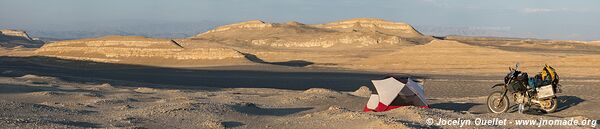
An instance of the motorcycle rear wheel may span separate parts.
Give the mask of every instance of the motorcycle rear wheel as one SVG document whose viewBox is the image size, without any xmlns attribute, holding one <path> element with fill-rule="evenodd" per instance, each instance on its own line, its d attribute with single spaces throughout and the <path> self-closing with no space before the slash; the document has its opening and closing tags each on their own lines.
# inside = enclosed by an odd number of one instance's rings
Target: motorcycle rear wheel
<svg viewBox="0 0 600 129">
<path fill-rule="evenodd" d="M 557 97 L 553 97 L 553 98 L 546 100 L 543 101 L 549 101 L 550 105 L 545 107 L 540 105 L 540 107 L 544 112 L 548 113 L 552 113 L 556 111 L 558 106 L 558 104 Z"/>
<path fill-rule="evenodd" d="M 501 95 L 505 92 L 503 91 L 494 91 L 488 96 L 487 101 L 487 106 L 489 111 L 493 113 L 502 113 L 507 112 L 507 111 L 509 108 L 509 100 L 507 96 L 503 96 Z M 500 101 L 501 100 L 503 101 Z"/>
</svg>

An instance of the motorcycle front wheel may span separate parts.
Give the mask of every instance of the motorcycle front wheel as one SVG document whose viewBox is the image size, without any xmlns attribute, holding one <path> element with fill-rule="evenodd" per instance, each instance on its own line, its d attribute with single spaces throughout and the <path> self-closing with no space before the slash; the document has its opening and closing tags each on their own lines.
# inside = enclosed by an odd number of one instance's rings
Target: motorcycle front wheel
<svg viewBox="0 0 600 129">
<path fill-rule="evenodd" d="M 503 96 L 504 91 L 494 91 L 488 96 L 487 101 L 487 106 L 489 111 L 493 113 L 502 113 L 506 112 L 509 108 L 509 101 L 507 95 Z"/>
</svg>

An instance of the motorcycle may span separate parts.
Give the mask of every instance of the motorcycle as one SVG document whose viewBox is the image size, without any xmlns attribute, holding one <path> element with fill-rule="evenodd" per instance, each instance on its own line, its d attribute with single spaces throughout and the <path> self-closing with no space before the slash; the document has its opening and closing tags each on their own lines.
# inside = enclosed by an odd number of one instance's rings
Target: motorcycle
<svg viewBox="0 0 600 129">
<path fill-rule="evenodd" d="M 543 112 L 550 113 L 555 112 L 558 106 L 556 93 L 560 92 L 560 84 L 558 84 L 558 75 L 554 75 L 557 77 L 548 85 L 544 85 L 540 86 L 532 87 L 528 81 L 530 80 L 526 72 L 518 71 L 519 63 L 517 63 L 515 68 L 509 67 L 510 72 L 506 75 L 504 79 L 504 83 L 497 84 L 492 86 L 492 89 L 497 89 L 488 96 L 487 101 L 488 110 L 494 113 L 503 113 L 508 111 L 510 105 L 509 100 L 509 96 L 512 97 L 514 102 L 518 104 L 518 112 L 522 114 L 525 110 L 525 107 L 539 106 Z"/>
</svg>

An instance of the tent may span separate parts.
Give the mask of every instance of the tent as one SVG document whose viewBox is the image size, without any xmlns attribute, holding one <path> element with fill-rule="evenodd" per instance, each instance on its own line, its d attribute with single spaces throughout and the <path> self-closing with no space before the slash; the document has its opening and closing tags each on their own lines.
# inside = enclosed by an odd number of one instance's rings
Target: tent
<svg viewBox="0 0 600 129">
<path fill-rule="evenodd" d="M 389 77 L 382 80 L 371 80 L 376 90 L 376 94 L 371 94 L 370 98 L 364 108 L 364 112 L 368 112 L 372 111 L 377 112 L 386 111 L 404 106 L 416 106 L 424 108 L 428 108 L 427 98 L 424 93 L 424 89 L 422 85 L 416 82 L 410 78 L 404 79 L 398 79 L 394 77 Z"/>
</svg>

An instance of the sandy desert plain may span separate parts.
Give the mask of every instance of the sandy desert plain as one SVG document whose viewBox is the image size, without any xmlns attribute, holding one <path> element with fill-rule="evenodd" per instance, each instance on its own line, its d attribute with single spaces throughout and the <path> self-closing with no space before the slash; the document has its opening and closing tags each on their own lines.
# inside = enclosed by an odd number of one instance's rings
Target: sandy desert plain
<svg viewBox="0 0 600 129">
<path fill-rule="evenodd" d="M 24 41 L 6 41 L 0 49 L 0 128 L 278 128 L 462 128 L 456 125 L 428 125 L 426 119 L 505 119 L 511 120 L 527 119 L 600 120 L 600 77 L 600 44 L 596 42 L 509 38 L 455 36 L 435 37 L 421 34 L 408 24 L 377 19 L 358 18 L 321 24 L 305 24 L 296 22 L 280 23 L 270 23 L 256 20 L 222 26 L 189 38 L 175 39 L 150 38 L 137 36 L 109 36 L 94 38 L 49 42 L 38 48 L 18 47 L 5 47 L 9 44 L 28 43 Z M 533 110 L 520 115 L 513 107 L 508 113 L 494 114 L 487 111 L 485 102 L 493 84 L 502 83 L 509 67 L 519 62 L 521 69 L 531 74 L 539 72 L 544 64 L 552 65 L 559 73 L 564 92 L 559 94 L 559 110 L 554 113 L 543 113 Z M 426 94 L 431 108 L 425 109 L 407 106 L 386 112 L 362 112 L 373 87 L 370 80 L 383 78 L 387 73 L 423 80 Z M 508 124 L 500 126 L 488 126 L 466 125 L 467 128 L 539 128 L 535 125 L 527 126 Z M 575 126 L 544 126 L 541 128 L 595 128 L 595 124 Z"/>
</svg>

